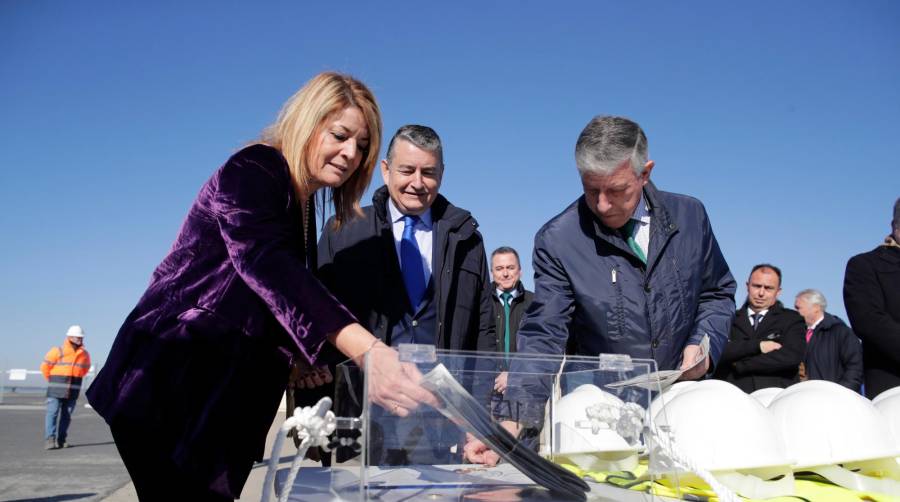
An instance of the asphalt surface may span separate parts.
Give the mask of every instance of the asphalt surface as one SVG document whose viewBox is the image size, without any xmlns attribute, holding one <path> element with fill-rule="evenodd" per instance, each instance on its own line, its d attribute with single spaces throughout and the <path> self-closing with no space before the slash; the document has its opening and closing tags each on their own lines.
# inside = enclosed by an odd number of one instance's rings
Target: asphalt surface
<svg viewBox="0 0 900 502">
<path fill-rule="evenodd" d="M 0 493 L 0 501 L 31 501 L 52 502 L 75 501 L 100 501 L 131 481 L 119 457 L 106 423 L 91 409 L 85 407 L 86 401 L 83 397 L 79 400 L 69 428 L 68 449 L 44 450 L 44 437 L 45 397 L 41 394 L 5 394 L 0 409 Z"/>
<path fill-rule="evenodd" d="M 106 423 L 91 409 L 85 407 L 86 401 L 83 396 L 79 400 L 69 430 L 68 440 L 70 448 L 44 451 L 44 420 L 46 407 L 44 394 L 15 394 L 5 393 L 0 408 L 0 502 L 65 502 L 70 501 L 137 502 L 137 497 L 127 472 L 119 456 Z M 284 417 L 282 410 L 273 423 L 267 439 L 265 461 L 255 465 L 239 500 L 260 501 L 269 454 Z M 291 440 L 285 440 L 277 464 L 279 470 L 288 469 L 296 451 Z M 302 465 L 310 467 L 319 465 L 306 459 Z"/>
</svg>

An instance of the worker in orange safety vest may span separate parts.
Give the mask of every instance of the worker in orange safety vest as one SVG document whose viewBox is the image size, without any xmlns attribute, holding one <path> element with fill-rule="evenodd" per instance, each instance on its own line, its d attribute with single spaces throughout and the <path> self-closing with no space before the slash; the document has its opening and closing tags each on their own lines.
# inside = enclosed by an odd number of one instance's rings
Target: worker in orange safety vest
<svg viewBox="0 0 900 502">
<path fill-rule="evenodd" d="M 47 353 L 41 366 L 41 371 L 48 382 L 47 397 L 47 411 L 45 421 L 45 449 L 49 450 L 68 447 L 66 440 L 69 425 L 80 391 L 83 378 L 89 371 L 91 367 L 90 357 L 83 344 L 84 332 L 79 325 L 69 326 L 63 345 L 51 348 Z"/>
</svg>

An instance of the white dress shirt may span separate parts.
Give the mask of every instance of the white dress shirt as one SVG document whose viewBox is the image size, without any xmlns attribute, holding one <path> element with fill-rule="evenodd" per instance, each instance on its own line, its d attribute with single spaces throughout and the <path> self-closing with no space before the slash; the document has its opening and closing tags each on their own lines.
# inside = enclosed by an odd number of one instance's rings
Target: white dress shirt
<svg viewBox="0 0 900 502">
<path fill-rule="evenodd" d="M 813 325 L 809 326 L 808 325 L 808 329 L 812 329 L 815 330 L 820 323 L 824 320 L 824 315 L 822 315 L 818 320 L 813 323 Z"/>
<path fill-rule="evenodd" d="M 432 247 L 433 240 L 432 236 L 433 224 L 429 207 L 427 211 L 418 217 L 419 219 L 414 227 L 414 235 L 422 258 L 425 283 L 427 286 L 432 274 Z M 395 250 L 402 268 L 402 262 L 400 246 L 404 229 L 405 227 L 404 216 L 390 198 L 388 201 L 388 207 L 392 223 L 392 228 L 395 244 Z"/>
<path fill-rule="evenodd" d="M 631 219 L 636 221 L 634 226 L 633 235 L 637 244 L 643 252 L 645 257 L 649 256 L 650 225 L 651 217 L 650 211 L 642 191 L 641 199 L 636 207 Z"/>
<path fill-rule="evenodd" d="M 767 313 L 769 309 L 765 309 L 759 312 L 755 312 L 752 308 L 749 307 L 747 308 L 748 318 L 750 321 L 751 327 L 756 328 L 759 323 L 761 323 Z M 760 316 L 757 322 L 757 325 L 753 324 L 753 314 L 759 314 Z"/>
<path fill-rule="evenodd" d="M 510 305 L 514 299 L 518 296 L 518 291 L 514 288 L 508 292 L 510 296 L 508 301 Z M 497 296 L 501 301 L 502 304 L 502 295 L 504 292 L 504 290 L 500 288 L 496 288 L 496 294 Z"/>
</svg>

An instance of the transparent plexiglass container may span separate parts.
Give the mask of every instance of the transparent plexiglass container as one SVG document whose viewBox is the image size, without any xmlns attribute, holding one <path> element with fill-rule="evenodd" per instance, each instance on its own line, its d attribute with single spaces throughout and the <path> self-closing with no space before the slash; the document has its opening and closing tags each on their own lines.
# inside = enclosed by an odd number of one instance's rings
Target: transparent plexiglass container
<svg viewBox="0 0 900 502">
<path fill-rule="evenodd" d="M 627 500 L 626 492 L 588 481 L 587 490 L 573 489 L 583 496 L 570 497 L 574 483 L 556 470 L 560 466 L 579 475 L 600 472 L 638 472 L 650 459 L 644 436 L 651 399 L 660 392 L 655 362 L 621 355 L 603 355 L 592 357 L 552 356 L 446 351 L 423 345 L 400 345 L 395 352 L 399 364 L 383 372 L 387 348 L 373 348 L 366 357 L 365 370 L 348 361 L 337 366 L 333 412 L 339 417 L 359 419 L 340 421 L 345 445 L 334 449 L 329 473 L 330 495 L 341 500 Z M 632 491 L 633 500 L 648 500 L 648 495 Z"/>
</svg>

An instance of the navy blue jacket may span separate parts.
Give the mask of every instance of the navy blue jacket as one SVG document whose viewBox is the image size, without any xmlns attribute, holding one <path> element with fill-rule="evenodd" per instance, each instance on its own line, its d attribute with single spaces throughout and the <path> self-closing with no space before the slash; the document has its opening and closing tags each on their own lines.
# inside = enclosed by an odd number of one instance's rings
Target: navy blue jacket
<svg viewBox="0 0 900 502">
<path fill-rule="evenodd" d="M 650 241 L 646 267 L 633 253 L 617 231 L 606 228 L 590 210 L 583 196 L 546 224 L 536 233 L 533 258 L 535 277 L 534 299 L 523 320 L 517 335 L 519 353 L 563 354 L 568 344 L 569 352 L 581 355 L 612 353 L 656 360 L 659 369 L 674 369 L 680 366 L 684 346 L 698 344 L 704 335 L 710 335 L 712 363 L 718 360 L 727 341 L 735 307 L 734 296 L 736 285 L 717 243 L 702 203 L 694 198 L 657 190 L 651 182 L 643 190 L 651 212 Z"/>
<path fill-rule="evenodd" d="M 863 359 L 860 341 L 849 327 L 839 318 L 826 312 L 823 319 L 816 328 L 808 343 L 804 361 L 808 379 L 819 379 L 833 381 L 859 393 L 863 377 Z"/>
</svg>

